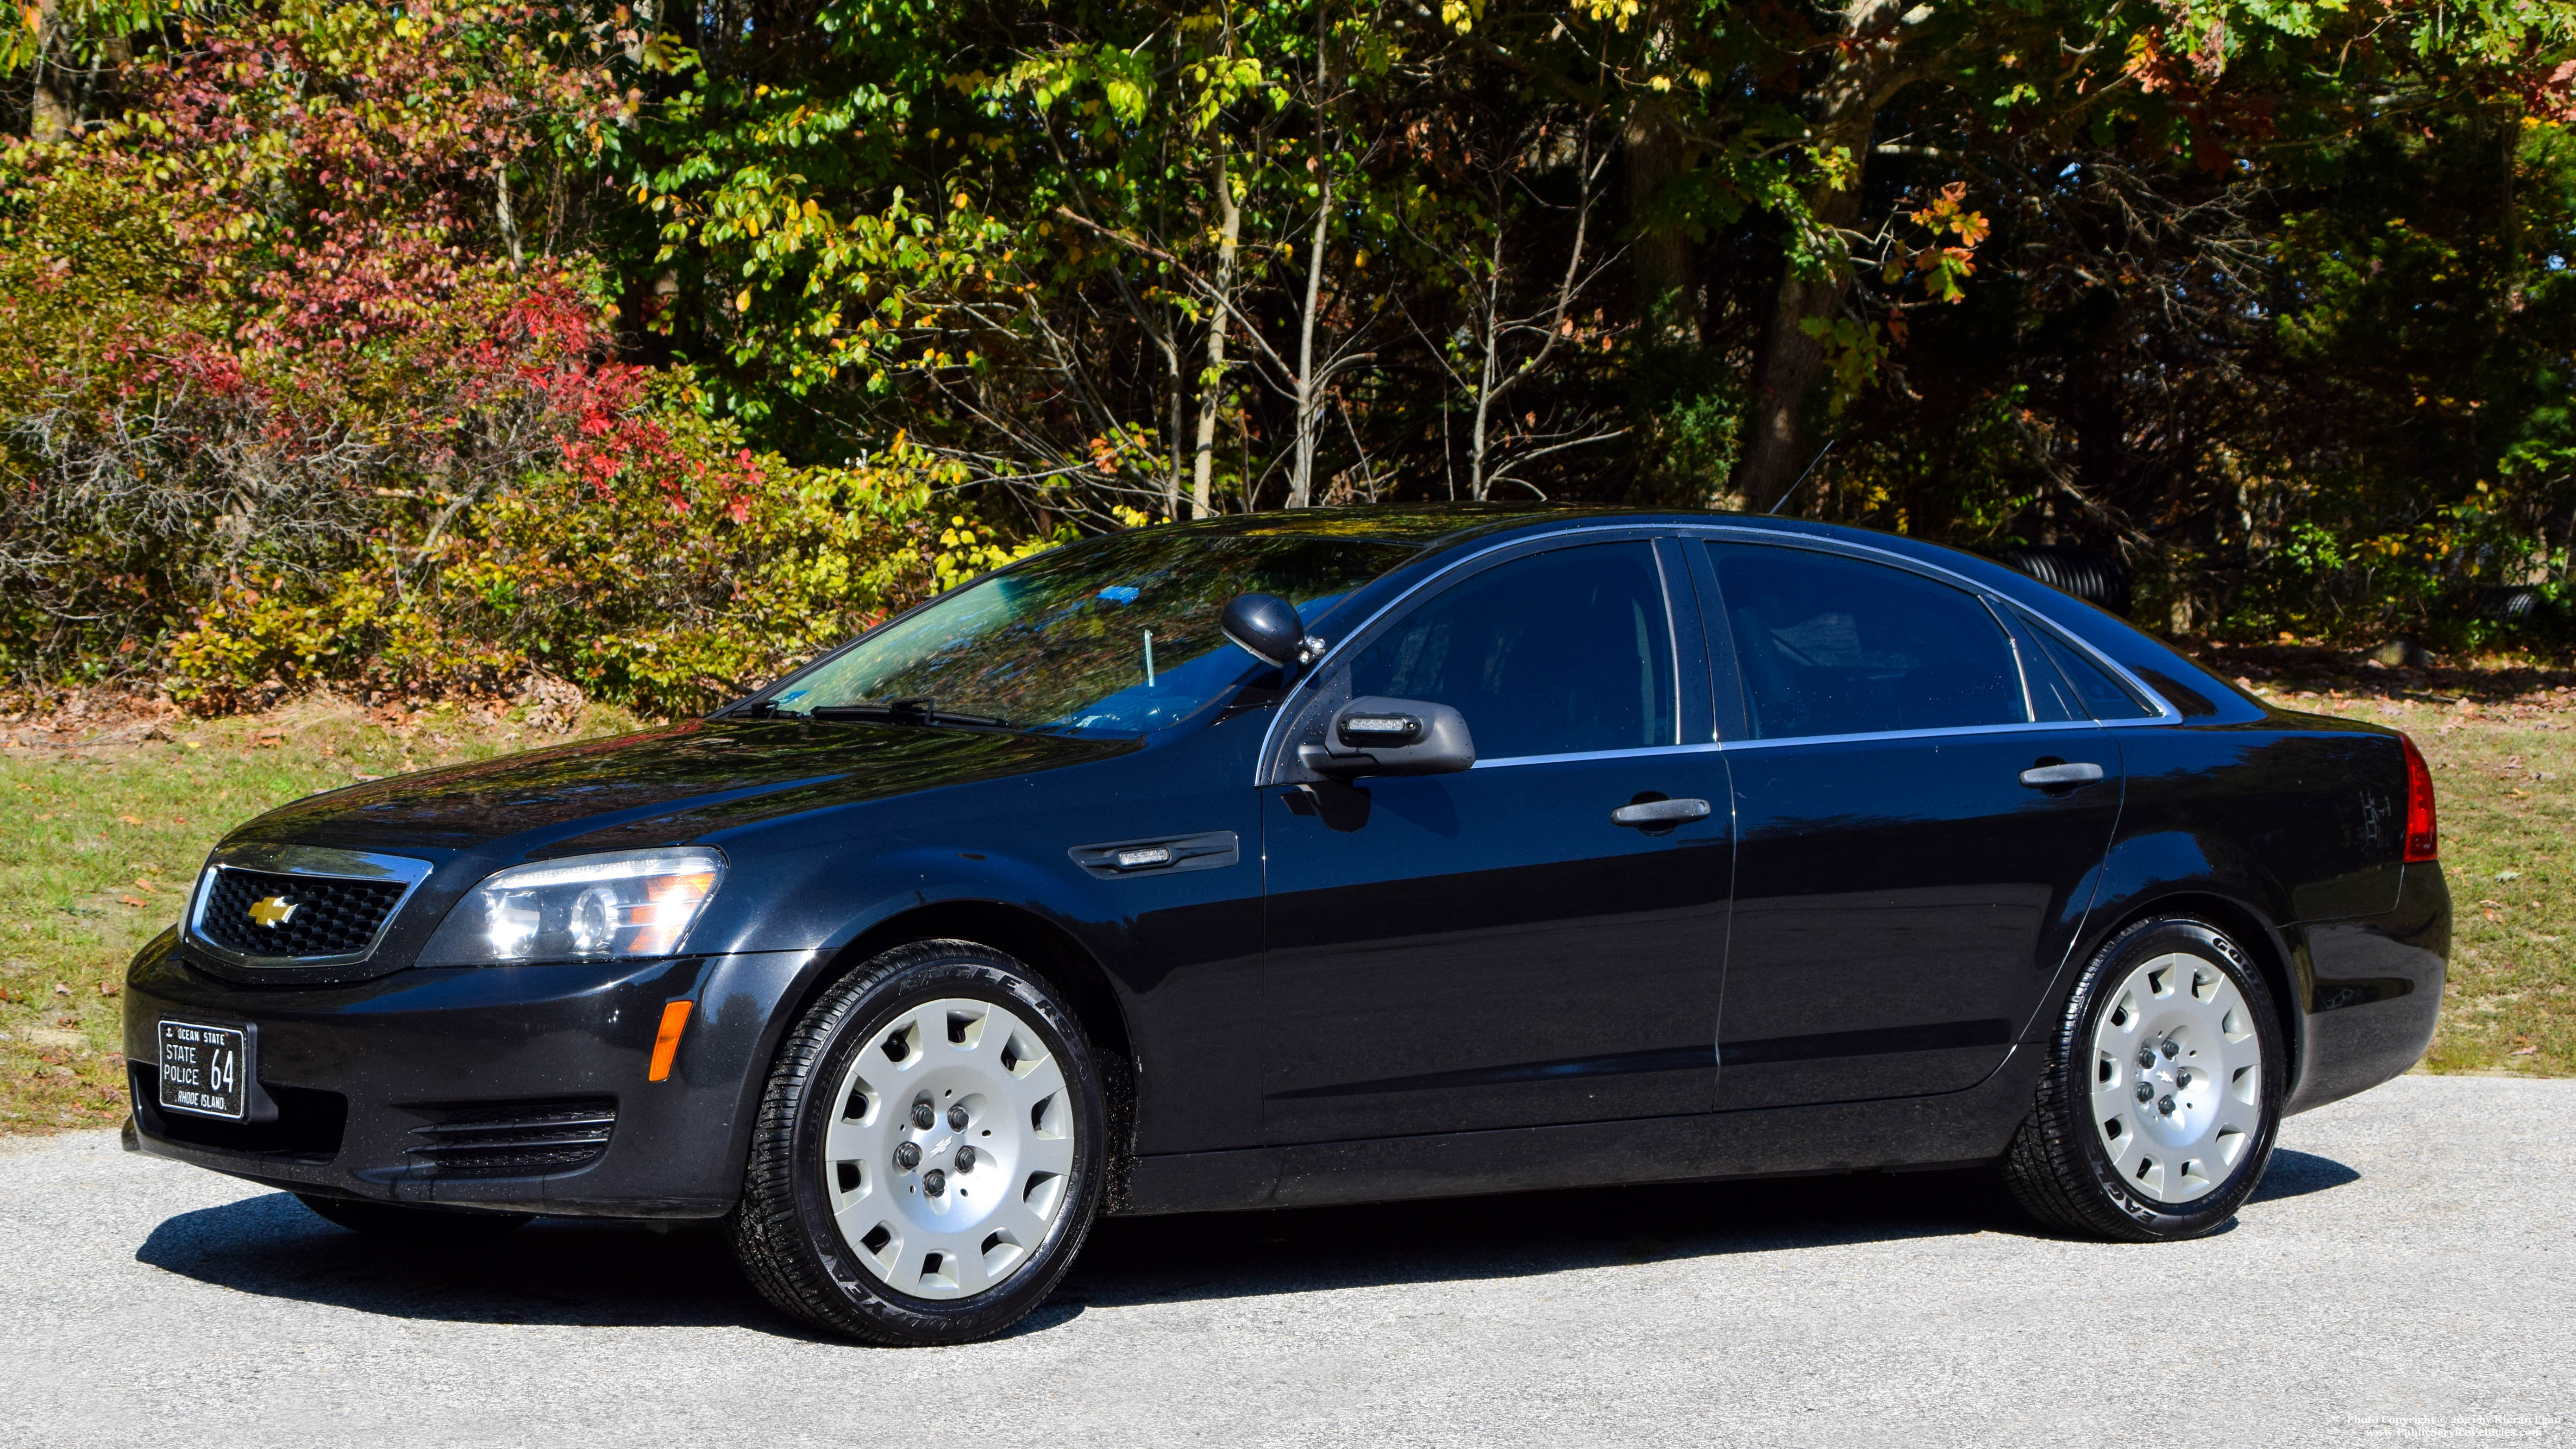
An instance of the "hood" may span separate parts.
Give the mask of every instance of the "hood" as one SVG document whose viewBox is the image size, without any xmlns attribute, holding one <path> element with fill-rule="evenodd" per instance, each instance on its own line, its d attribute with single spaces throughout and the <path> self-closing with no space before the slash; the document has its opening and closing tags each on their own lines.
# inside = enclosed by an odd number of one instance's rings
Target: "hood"
<svg viewBox="0 0 2576 1449">
<path fill-rule="evenodd" d="M 286 804 L 230 833 L 225 843 L 268 842 L 434 853 L 470 851 L 507 837 L 524 837 L 520 853 L 530 856 L 674 843 L 765 819 L 1101 760 L 1141 748 L 1142 742 L 872 723 L 812 724 L 800 721 L 694 720 L 670 727 L 364 783 Z"/>
</svg>

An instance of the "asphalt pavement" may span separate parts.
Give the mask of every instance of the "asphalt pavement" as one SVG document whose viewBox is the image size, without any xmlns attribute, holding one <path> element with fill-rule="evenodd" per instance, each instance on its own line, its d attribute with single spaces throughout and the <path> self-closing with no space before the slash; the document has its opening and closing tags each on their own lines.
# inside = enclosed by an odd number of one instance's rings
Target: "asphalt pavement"
<svg viewBox="0 0 2576 1449">
<path fill-rule="evenodd" d="M 2226 1231 L 2186 1245 L 2104 1246 L 2037 1234 L 1981 1174 L 1899 1174 L 1703 1186 L 1619 1188 L 1380 1207 L 1112 1222 L 1101 1227 L 1060 1294 L 1004 1339 L 947 1350 L 875 1350 L 816 1339 L 742 1288 L 715 1234 L 548 1220 L 480 1249 L 404 1250 L 334 1229 L 279 1192 L 119 1150 L 112 1134 L 91 1132 L 0 1144 L 0 1442 L 12 1445 L 590 1444 L 833 1446 L 1254 1445 L 2329 1445 L 2368 1442 L 2576 1442 L 2576 1082 L 2413 1077 L 2290 1121 L 2264 1187 Z"/>
</svg>

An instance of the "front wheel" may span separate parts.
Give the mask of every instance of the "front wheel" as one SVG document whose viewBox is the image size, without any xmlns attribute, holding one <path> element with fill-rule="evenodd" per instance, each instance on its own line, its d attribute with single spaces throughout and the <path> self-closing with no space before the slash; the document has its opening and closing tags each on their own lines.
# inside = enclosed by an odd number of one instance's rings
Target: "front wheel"
<svg viewBox="0 0 2576 1449">
<path fill-rule="evenodd" d="M 1011 957 L 971 942 L 932 940 L 891 949 L 827 988 L 792 1031 L 770 1076 L 754 1131 L 743 1200 L 731 1219 L 736 1255 L 747 1276 L 774 1305 L 825 1330 L 882 1345 L 925 1345 L 966 1341 L 1000 1331 L 1042 1302 L 1072 1263 L 1103 1195 L 1106 1113 L 1100 1076 L 1077 1017 L 1052 987 Z"/>
<path fill-rule="evenodd" d="M 2103 947 L 2088 965 L 2063 1013 L 2033 1111 L 2017 1133 L 2004 1164 L 2004 1179 L 2018 1203 L 2047 1226 L 2114 1241 L 2166 1241 L 2204 1235 L 2230 1219 L 2258 1184 L 2276 1139 L 2286 1072 L 2281 1032 L 2269 992 L 2241 949 L 2220 929 L 2199 920 L 2166 917 L 2133 925 Z"/>
</svg>

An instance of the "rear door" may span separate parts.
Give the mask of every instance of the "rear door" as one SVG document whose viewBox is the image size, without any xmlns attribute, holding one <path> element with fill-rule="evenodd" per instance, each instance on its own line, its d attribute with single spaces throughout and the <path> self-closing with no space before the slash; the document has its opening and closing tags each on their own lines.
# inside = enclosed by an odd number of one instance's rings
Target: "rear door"
<svg viewBox="0 0 2576 1449">
<path fill-rule="evenodd" d="M 1742 706 L 1728 747 L 1741 839 L 1721 1033 L 1719 1101 L 1732 1109 L 1910 1096 L 1972 1087 L 1999 1065 L 2081 926 L 2121 803 L 2120 754 L 2098 724 L 2069 718 L 2061 690 L 2031 687 L 2046 662 L 2031 658 L 1982 596 L 1946 581 L 1872 558 L 1811 548 L 1717 541 L 1704 545 L 1714 650 L 1737 678 Z"/>
</svg>

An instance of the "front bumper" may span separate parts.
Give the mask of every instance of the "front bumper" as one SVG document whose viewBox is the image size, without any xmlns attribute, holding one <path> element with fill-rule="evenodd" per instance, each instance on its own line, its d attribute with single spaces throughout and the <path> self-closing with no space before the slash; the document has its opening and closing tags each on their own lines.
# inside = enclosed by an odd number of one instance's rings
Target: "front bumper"
<svg viewBox="0 0 2576 1449">
<path fill-rule="evenodd" d="M 130 1147 L 293 1191 L 484 1210 L 615 1217 L 684 1218 L 722 1215 L 737 1199 L 752 1119 L 782 1024 L 779 1007 L 798 989 L 815 955 L 804 951 L 558 966 L 408 969 L 358 983 L 297 986 L 239 985 L 196 969 L 172 932 L 138 955 L 127 977 L 125 1044 L 134 1115 L 126 1136 Z M 158 1105 L 157 1028 L 162 1018 L 248 1028 L 254 1065 L 245 1122 L 163 1111 Z M 666 1081 L 647 1081 L 653 1046 L 667 1002 L 694 1003 Z"/>
</svg>

